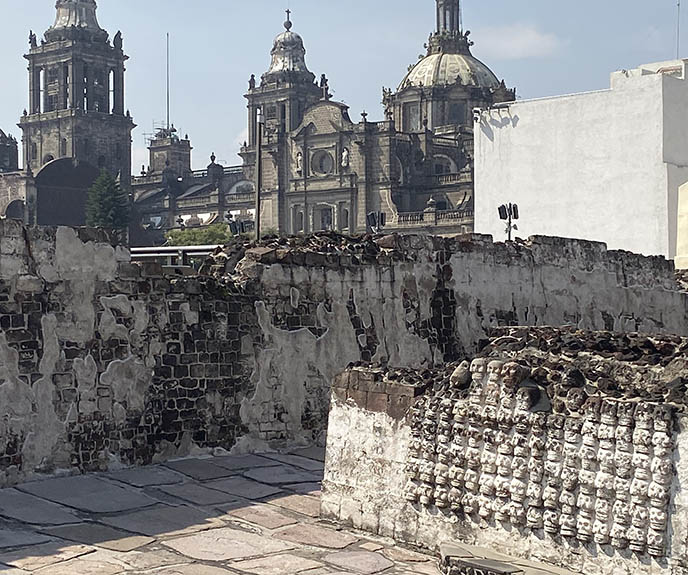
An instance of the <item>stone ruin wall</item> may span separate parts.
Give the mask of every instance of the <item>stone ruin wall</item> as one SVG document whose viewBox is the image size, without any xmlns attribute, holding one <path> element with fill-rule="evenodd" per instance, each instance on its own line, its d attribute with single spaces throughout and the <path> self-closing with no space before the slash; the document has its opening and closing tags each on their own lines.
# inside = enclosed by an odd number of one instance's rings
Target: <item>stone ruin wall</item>
<svg viewBox="0 0 688 575">
<path fill-rule="evenodd" d="M 686 395 L 688 388 L 688 339 L 654 338 L 554 330 L 522 329 L 501 332 L 482 354 L 471 362 L 424 372 L 358 368 L 345 372 L 335 383 L 330 421 L 322 510 L 325 518 L 434 550 L 446 541 L 488 547 L 515 557 L 540 561 L 582 573 L 648 574 L 688 572 L 688 502 L 685 493 L 688 485 Z"/>
<path fill-rule="evenodd" d="M 220 448 L 249 451 L 264 447 L 324 442 L 332 382 L 351 362 L 382 361 L 397 366 L 430 366 L 465 358 L 479 348 L 489 330 L 498 325 L 576 323 L 582 327 L 687 334 L 688 296 L 677 287 L 670 264 L 660 259 L 607 251 L 599 244 L 542 238 L 523 244 L 494 244 L 479 235 L 450 240 L 410 236 L 352 240 L 328 234 L 235 247 L 217 255 L 206 269 L 216 273 L 194 277 L 165 276 L 158 264 L 133 265 L 117 238 L 93 230 L 62 228 L 25 228 L 13 221 L 1 221 L 0 232 L 0 484 L 8 484 L 54 469 L 94 470 L 120 464 L 140 464 L 201 450 Z"/>
</svg>

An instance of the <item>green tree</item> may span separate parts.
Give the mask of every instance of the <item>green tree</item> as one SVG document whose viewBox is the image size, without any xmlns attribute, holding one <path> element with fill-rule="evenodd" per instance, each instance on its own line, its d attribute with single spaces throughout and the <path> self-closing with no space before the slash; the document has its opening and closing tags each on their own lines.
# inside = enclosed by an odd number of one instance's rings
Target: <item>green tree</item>
<svg viewBox="0 0 688 575">
<path fill-rule="evenodd" d="M 126 192 L 122 190 L 119 184 L 104 168 L 88 192 L 86 207 L 86 225 L 90 227 L 121 229 L 128 228 L 130 219 L 130 203 Z"/>
<path fill-rule="evenodd" d="M 188 228 L 181 230 L 171 230 L 165 235 L 169 245 L 174 246 L 190 246 L 213 245 L 224 245 L 230 241 L 232 237 L 228 224 L 218 223 L 209 226 Z"/>
</svg>

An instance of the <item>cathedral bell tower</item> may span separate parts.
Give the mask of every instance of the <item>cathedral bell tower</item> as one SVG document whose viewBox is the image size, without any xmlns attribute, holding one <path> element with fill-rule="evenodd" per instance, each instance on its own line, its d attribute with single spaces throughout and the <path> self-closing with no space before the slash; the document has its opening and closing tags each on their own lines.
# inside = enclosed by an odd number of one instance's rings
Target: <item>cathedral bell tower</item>
<svg viewBox="0 0 688 575">
<path fill-rule="evenodd" d="M 34 173 L 53 160 L 67 158 L 99 168 L 107 169 L 113 176 L 120 176 L 123 186 L 129 186 L 131 176 L 131 132 L 135 126 L 129 114 L 125 111 L 124 88 L 125 63 L 127 59 L 122 47 L 122 36 L 119 31 L 110 41 L 108 33 L 98 25 L 95 0 L 56 0 L 56 21 L 45 33 L 40 43 L 32 31 L 29 37 L 30 51 L 25 57 L 29 63 L 29 106 L 19 123 L 23 133 L 24 162 Z"/>
</svg>

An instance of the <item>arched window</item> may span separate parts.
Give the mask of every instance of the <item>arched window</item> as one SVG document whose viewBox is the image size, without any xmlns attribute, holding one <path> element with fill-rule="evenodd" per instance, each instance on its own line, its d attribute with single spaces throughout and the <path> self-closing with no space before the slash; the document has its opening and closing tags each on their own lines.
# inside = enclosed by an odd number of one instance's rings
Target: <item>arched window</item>
<svg viewBox="0 0 688 575">
<path fill-rule="evenodd" d="M 67 141 L 64 137 L 61 141 L 60 150 L 60 155 L 63 157 L 67 156 Z"/>
<path fill-rule="evenodd" d="M 39 113 L 45 113 L 46 87 L 46 73 L 45 69 L 41 69 L 40 74 L 40 92 Z"/>
<path fill-rule="evenodd" d="M 32 160 L 36 160 L 38 156 L 38 151 L 36 143 L 31 143 L 31 158 Z"/>
<path fill-rule="evenodd" d="M 115 103 L 115 93 L 114 89 L 115 81 L 115 74 L 114 70 L 110 70 L 108 79 L 109 87 L 108 85 L 109 101 L 109 109 L 108 113 L 114 113 Z"/>
</svg>

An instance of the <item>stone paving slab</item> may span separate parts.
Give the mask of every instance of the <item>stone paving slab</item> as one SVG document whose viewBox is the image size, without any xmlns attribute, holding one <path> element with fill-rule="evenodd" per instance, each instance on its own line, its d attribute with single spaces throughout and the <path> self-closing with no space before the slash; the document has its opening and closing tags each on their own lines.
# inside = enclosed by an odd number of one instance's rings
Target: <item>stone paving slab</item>
<svg viewBox="0 0 688 575">
<path fill-rule="evenodd" d="M 378 573 L 395 565 L 394 563 L 380 554 L 366 551 L 345 551 L 327 555 L 324 559 L 327 563 L 358 573 L 369 575 Z"/>
<path fill-rule="evenodd" d="M 81 523 L 81 524 L 56 527 L 43 530 L 43 533 L 66 540 L 84 544 L 91 545 L 122 552 L 132 551 L 155 541 L 153 537 L 142 536 L 119 530 L 113 528 L 108 526 L 95 523 Z"/>
<path fill-rule="evenodd" d="M 282 466 L 266 467 L 262 468 L 252 469 L 243 473 L 244 476 L 259 482 L 267 484 L 276 485 L 319 482 L 322 478 L 322 474 L 315 473 L 311 471 L 300 470 L 283 465 Z"/>
<path fill-rule="evenodd" d="M 321 484 L 318 482 L 310 482 L 308 483 L 301 483 L 285 485 L 284 484 L 283 488 L 300 494 L 307 495 L 311 495 L 315 497 L 320 497 L 321 493 Z"/>
<path fill-rule="evenodd" d="M 127 531 L 154 537 L 168 537 L 197 532 L 202 530 L 220 527 L 224 525 L 220 520 L 203 511 L 187 506 L 177 506 L 159 505 L 154 507 L 115 516 L 99 518 L 99 522 Z"/>
<path fill-rule="evenodd" d="M 343 549 L 358 541 L 358 538 L 350 534 L 317 525 L 309 524 L 302 524 L 284 529 L 274 534 L 277 538 L 299 544 L 326 548 L 331 549 Z"/>
<path fill-rule="evenodd" d="M 232 470 L 213 463 L 214 460 L 196 459 L 185 459 L 165 463 L 164 466 L 199 481 L 205 481 L 227 477 L 234 474 Z"/>
<path fill-rule="evenodd" d="M 14 528 L 0 528 L 0 549 L 5 549 L 17 547 L 22 547 L 40 544 L 49 541 L 49 537 L 30 531 Z"/>
<path fill-rule="evenodd" d="M 292 452 L 295 455 L 297 455 L 318 461 L 323 462 L 325 461 L 326 451 L 325 447 L 313 446 L 305 448 L 299 449 Z"/>
<path fill-rule="evenodd" d="M 23 492 L 79 510 L 94 513 L 115 513 L 144 507 L 155 504 L 155 500 L 135 491 L 106 481 L 92 475 L 58 478 L 53 478 L 47 481 L 40 481 L 24 484 L 17 488 Z"/>
<path fill-rule="evenodd" d="M 227 527 L 211 530 L 171 540 L 165 541 L 164 545 L 186 556 L 197 560 L 208 561 L 225 561 L 237 559 L 242 559 L 291 550 L 295 545 L 280 541 L 274 540 L 264 536 L 251 533 L 232 528 Z"/>
<path fill-rule="evenodd" d="M 236 498 L 226 492 L 210 488 L 194 483 L 186 483 L 178 485 L 162 486 L 158 488 L 162 492 L 182 500 L 199 505 L 212 505 L 236 501 Z"/>
<path fill-rule="evenodd" d="M 276 498 L 270 500 L 271 504 L 311 517 L 316 518 L 320 516 L 320 503 L 319 499 L 305 495 L 290 495 L 282 497 Z"/>
<path fill-rule="evenodd" d="M 228 511 L 228 515 L 268 529 L 276 529 L 297 523 L 296 519 L 283 515 L 267 505 L 252 505 Z"/>
<path fill-rule="evenodd" d="M 181 483 L 186 480 L 185 476 L 163 466 L 147 466 L 149 467 L 132 468 L 105 474 L 106 477 L 140 488 Z"/>
<path fill-rule="evenodd" d="M 36 546 L 26 549 L 16 550 L 11 552 L 0 554 L 0 562 L 13 567 L 28 571 L 34 571 L 66 561 L 93 552 L 93 548 L 82 545 L 70 545 L 63 542 L 52 541 L 48 543 Z"/>
<path fill-rule="evenodd" d="M 320 567 L 322 564 L 316 561 L 289 554 L 282 554 L 262 558 L 238 562 L 231 565 L 232 569 L 236 569 L 254 575 L 292 575 Z"/>
<path fill-rule="evenodd" d="M 34 572 L 37 575 L 116 575 L 122 572 L 122 566 L 120 565 L 103 562 L 98 556 L 86 556 L 45 567 Z"/>
<path fill-rule="evenodd" d="M 0 564 L 0 573 L 3 575 L 30 575 L 30 572 L 19 569 L 13 567 L 7 566 Z"/>
<path fill-rule="evenodd" d="M 233 575 L 234 572 L 232 572 L 220 567 L 197 564 L 192 564 L 188 565 L 184 565 L 171 568 L 166 568 L 160 571 L 156 570 L 154 575 Z"/>
<path fill-rule="evenodd" d="M 296 455 L 286 454 L 271 453 L 269 454 L 265 454 L 265 457 L 283 463 L 306 470 L 313 471 L 321 471 L 325 468 L 323 462 Z"/>
<path fill-rule="evenodd" d="M 81 521 L 72 510 L 62 506 L 33 496 L 14 489 L 2 489 L 0 493 L 0 515 L 26 523 L 40 525 L 62 525 Z"/>
<path fill-rule="evenodd" d="M 212 459 L 213 464 L 234 471 L 252 469 L 256 468 L 274 466 L 274 461 L 262 456 L 254 455 L 242 455 L 238 456 L 225 456 L 217 457 Z"/>
<path fill-rule="evenodd" d="M 179 555 L 167 549 L 156 546 L 155 548 L 148 548 L 144 550 L 127 552 L 126 553 L 99 549 L 88 558 L 96 558 L 104 563 L 121 565 L 123 569 L 137 573 L 149 573 L 154 569 L 176 566 L 192 563 L 192 560 Z"/>
<path fill-rule="evenodd" d="M 229 494 L 252 500 L 262 499 L 267 497 L 276 495 L 283 492 L 279 488 L 263 484 L 241 477 L 231 477 L 229 478 L 209 482 L 205 484 L 208 487 Z"/>
</svg>

